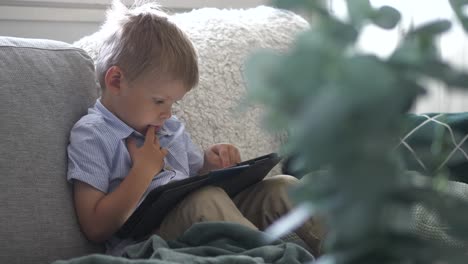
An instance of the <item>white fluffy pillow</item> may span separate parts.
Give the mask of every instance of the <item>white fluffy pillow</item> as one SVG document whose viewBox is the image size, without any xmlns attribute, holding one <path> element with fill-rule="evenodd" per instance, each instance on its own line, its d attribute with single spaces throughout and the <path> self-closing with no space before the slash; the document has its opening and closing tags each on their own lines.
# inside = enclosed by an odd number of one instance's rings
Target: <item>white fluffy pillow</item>
<svg viewBox="0 0 468 264">
<path fill-rule="evenodd" d="M 188 130 L 191 134 L 194 142 L 205 148 L 211 144 L 225 142 L 234 144 L 239 147 L 243 159 L 251 158 L 277 150 L 279 140 L 264 130 L 261 124 L 261 108 L 251 108 L 244 112 L 239 111 L 239 104 L 245 96 L 246 90 L 243 75 L 243 68 L 244 62 L 250 53 L 259 48 L 273 48 L 279 50 L 285 50 L 291 43 L 295 35 L 308 27 L 308 23 L 301 17 L 291 12 L 264 6 L 254 8 L 242 10 L 231 9 L 223 10 L 212 8 L 204 8 L 185 13 L 176 14 L 171 16 L 171 20 L 187 33 L 198 52 L 200 68 L 200 80 L 199 85 L 186 95 L 183 101 L 174 111 L 175 115 L 186 122 Z M 104 33 L 100 30 L 92 35 L 84 38 L 73 44 L 88 52 L 94 59 L 98 50 Z M 113 16 L 108 16 L 109 21 Z"/>
</svg>

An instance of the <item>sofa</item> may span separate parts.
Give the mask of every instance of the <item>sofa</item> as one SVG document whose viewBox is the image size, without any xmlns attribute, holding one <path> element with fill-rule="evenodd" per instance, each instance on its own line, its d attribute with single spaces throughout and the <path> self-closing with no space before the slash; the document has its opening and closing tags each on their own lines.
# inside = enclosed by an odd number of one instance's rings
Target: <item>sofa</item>
<svg viewBox="0 0 468 264">
<path fill-rule="evenodd" d="M 71 45 L 53 40 L 0 37 L 0 128 L 2 139 L 0 151 L 0 167 L 3 171 L 0 186 L 0 263 L 49 263 L 56 260 L 103 252 L 103 245 L 91 243 L 84 237 L 79 228 L 73 206 L 71 185 L 66 181 L 68 136 L 72 126 L 87 110 L 99 96 L 100 89 L 95 77 L 93 59 L 98 50 L 101 33 L 97 32 Z M 267 7 L 259 7 L 246 10 L 223 10 L 208 8 L 171 16 L 187 33 L 198 51 L 201 73 L 199 86 L 189 93 L 175 113 L 184 121 L 195 142 L 204 147 L 213 143 L 228 142 L 235 144 L 240 148 L 243 160 L 275 151 L 281 137 L 267 134 L 260 120 L 262 110 L 255 107 L 246 107 L 247 103 L 242 100 L 246 92 L 242 74 L 243 62 L 249 53 L 259 48 L 272 48 L 284 51 L 297 33 L 308 27 L 307 22 L 296 14 Z"/>
</svg>

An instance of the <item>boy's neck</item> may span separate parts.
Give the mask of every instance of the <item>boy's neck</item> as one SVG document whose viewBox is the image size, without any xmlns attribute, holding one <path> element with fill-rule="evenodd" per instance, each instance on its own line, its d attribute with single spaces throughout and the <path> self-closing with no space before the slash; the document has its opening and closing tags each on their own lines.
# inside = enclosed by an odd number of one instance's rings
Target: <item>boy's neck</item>
<svg viewBox="0 0 468 264">
<path fill-rule="evenodd" d="M 114 106 L 111 96 L 110 96 L 104 91 L 101 96 L 101 98 L 100 100 L 102 105 L 108 110 L 115 115 L 116 115 L 115 108 L 114 110 L 113 104 Z"/>
</svg>

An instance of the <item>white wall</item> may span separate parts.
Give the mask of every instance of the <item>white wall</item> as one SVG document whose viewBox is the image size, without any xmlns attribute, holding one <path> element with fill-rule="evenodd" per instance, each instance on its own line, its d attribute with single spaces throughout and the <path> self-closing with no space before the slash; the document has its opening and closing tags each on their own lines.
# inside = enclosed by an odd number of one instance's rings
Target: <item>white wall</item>
<svg viewBox="0 0 468 264">
<path fill-rule="evenodd" d="M 105 16 L 105 11 L 111 0 L 0 0 L 0 36 L 7 36 L 54 39 L 71 43 L 85 36 L 97 31 Z M 159 3 L 173 12 L 178 12 L 187 11 L 194 8 L 208 7 L 231 8 L 245 8 L 257 6 L 267 2 L 266 0 L 238 0 L 234 1 L 222 0 L 160 0 Z M 130 5 L 135 1 L 132 0 L 123 0 L 123 2 Z"/>
</svg>

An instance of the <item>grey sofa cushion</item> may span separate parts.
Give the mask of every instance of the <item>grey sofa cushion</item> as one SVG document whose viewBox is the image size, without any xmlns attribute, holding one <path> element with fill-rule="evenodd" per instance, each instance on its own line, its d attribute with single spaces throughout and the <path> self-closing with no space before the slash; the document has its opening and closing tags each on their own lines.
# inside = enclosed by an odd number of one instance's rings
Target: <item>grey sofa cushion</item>
<svg viewBox="0 0 468 264">
<path fill-rule="evenodd" d="M 100 246 L 90 244 L 80 232 L 73 207 L 71 187 L 66 183 L 66 173 L 67 163 L 66 148 L 71 127 L 95 100 L 98 94 L 97 85 L 95 81 L 93 63 L 84 51 L 60 42 L 51 41 L 0 37 L 0 133 L 1 137 L 0 158 L 1 177 L 0 186 L 0 263 L 48 263 L 54 260 L 72 257 L 102 250 Z"/>
</svg>

